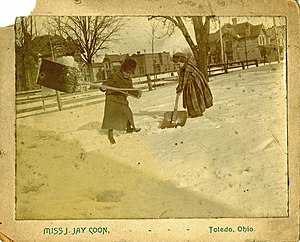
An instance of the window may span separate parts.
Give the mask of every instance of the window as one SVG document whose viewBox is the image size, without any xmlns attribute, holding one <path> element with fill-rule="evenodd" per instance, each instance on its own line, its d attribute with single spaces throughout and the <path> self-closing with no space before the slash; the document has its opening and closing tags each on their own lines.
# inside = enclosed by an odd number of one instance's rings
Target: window
<svg viewBox="0 0 300 242">
<path fill-rule="evenodd" d="M 143 66 L 139 66 L 139 74 L 144 74 L 144 67 Z"/>
<path fill-rule="evenodd" d="M 260 45 L 265 45 L 266 43 L 265 37 L 263 36 L 259 36 L 258 43 Z"/>
<path fill-rule="evenodd" d="M 163 63 L 162 54 L 163 53 L 159 53 L 159 59 L 160 63 Z"/>
</svg>

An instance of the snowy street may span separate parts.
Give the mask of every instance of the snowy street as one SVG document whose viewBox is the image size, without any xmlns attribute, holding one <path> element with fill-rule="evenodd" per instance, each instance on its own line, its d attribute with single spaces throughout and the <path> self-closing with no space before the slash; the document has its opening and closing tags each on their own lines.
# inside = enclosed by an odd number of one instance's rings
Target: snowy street
<svg viewBox="0 0 300 242">
<path fill-rule="evenodd" d="M 214 99 L 214 105 L 205 111 L 204 116 L 199 118 L 188 118 L 184 127 L 164 129 L 159 128 L 164 112 L 173 110 L 176 84 L 160 87 L 150 92 L 144 92 L 140 99 L 128 98 L 134 115 L 136 126 L 142 128 L 141 132 L 132 134 L 115 131 L 116 145 L 111 145 L 107 138 L 106 130 L 101 130 L 104 103 L 57 112 L 17 119 L 17 146 L 16 195 L 17 199 L 16 218 L 21 219 L 148 218 L 253 217 L 279 217 L 287 215 L 288 193 L 287 189 L 286 130 L 286 102 L 285 69 L 283 64 L 272 64 L 233 72 L 211 78 L 209 83 Z M 180 102 L 178 110 L 183 110 Z"/>
</svg>

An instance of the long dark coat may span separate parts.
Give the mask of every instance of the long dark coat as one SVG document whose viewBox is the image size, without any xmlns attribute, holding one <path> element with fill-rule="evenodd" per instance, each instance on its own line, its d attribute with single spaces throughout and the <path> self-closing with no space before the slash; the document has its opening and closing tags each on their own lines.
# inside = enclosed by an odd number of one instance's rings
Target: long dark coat
<svg viewBox="0 0 300 242">
<path fill-rule="evenodd" d="M 127 99 L 127 95 L 118 92 L 107 90 L 106 93 L 104 116 L 102 125 L 102 129 L 126 130 L 128 124 L 134 127 L 133 115 L 131 110 Z M 106 85 L 119 88 L 133 88 L 132 82 L 132 78 L 125 78 L 119 70 L 110 76 L 107 81 Z"/>
<path fill-rule="evenodd" d="M 213 104 L 213 97 L 209 85 L 202 72 L 195 66 L 192 63 L 188 62 L 179 70 L 179 83 L 176 89 L 178 93 L 179 92 L 183 91 L 183 107 L 187 109 L 188 115 L 192 117 L 202 116 L 205 109 L 211 107 Z"/>
</svg>

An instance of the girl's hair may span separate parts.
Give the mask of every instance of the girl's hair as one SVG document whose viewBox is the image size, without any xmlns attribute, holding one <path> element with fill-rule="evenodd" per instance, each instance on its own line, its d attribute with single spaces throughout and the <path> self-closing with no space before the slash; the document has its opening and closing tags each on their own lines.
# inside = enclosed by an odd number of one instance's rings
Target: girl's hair
<svg viewBox="0 0 300 242">
<path fill-rule="evenodd" d="M 174 60 L 172 61 L 185 62 L 189 59 L 187 57 L 184 53 L 180 52 L 178 52 L 174 54 L 172 59 Z"/>
<path fill-rule="evenodd" d="M 135 69 L 137 64 L 135 60 L 128 58 L 129 59 L 125 59 L 125 61 L 123 63 L 121 67 L 121 71 L 130 71 L 134 72 Z"/>
</svg>

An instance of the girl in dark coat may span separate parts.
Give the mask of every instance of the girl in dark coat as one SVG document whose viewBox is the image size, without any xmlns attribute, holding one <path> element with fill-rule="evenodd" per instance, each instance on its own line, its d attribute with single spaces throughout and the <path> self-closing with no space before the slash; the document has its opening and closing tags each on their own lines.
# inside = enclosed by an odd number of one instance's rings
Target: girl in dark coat
<svg viewBox="0 0 300 242">
<path fill-rule="evenodd" d="M 102 125 L 102 129 L 108 129 L 108 138 L 112 145 L 116 142 L 113 136 L 113 130 L 126 130 L 126 132 L 137 132 L 141 130 L 140 128 L 136 128 L 134 124 L 133 115 L 131 110 L 127 99 L 127 95 L 123 93 L 111 90 L 107 90 L 106 93 L 104 116 Z M 113 73 L 107 80 L 106 85 L 118 88 L 133 88 L 132 79 L 129 77 L 133 74 L 137 64 L 134 60 L 130 59 L 126 59 L 122 65 L 120 70 Z"/>
<path fill-rule="evenodd" d="M 173 61 L 180 64 L 179 77 L 179 83 L 176 89 L 176 93 L 183 93 L 183 107 L 187 109 L 188 114 L 190 117 L 194 117 L 203 116 L 204 109 L 211 107 L 213 104 L 213 99 L 212 94 L 207 81 L 204 76 L 202 72 L 194 65 L 189 61 L 183 53 L 178 52 L 173 55 Z"/>
</svg>

